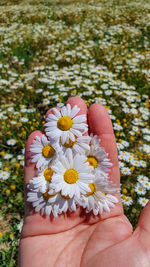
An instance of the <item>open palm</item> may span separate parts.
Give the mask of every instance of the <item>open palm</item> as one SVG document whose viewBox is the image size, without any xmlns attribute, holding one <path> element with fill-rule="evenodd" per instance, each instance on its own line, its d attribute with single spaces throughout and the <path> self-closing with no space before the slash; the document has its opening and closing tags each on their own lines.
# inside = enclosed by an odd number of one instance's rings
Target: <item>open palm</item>
<svg viewBox="0 0 150 267">
<path fill-rule="evenodd" d="M 19 266 L 22 267 L 72 267 L 127 267 L 150 267 L 150 202 L 143 210 L 137 227 L 134 233 L 130 223 L 124 214 L 120 198 L 118 194 L 119 203 L 108 213 L 104 212 L 101 216 L 94 216 L 92 214 L 86 214 L 83 209 L 78 208 L 76 212 L 62 214 L 57 218 L 42 216 L 38 213 L 34 213 L 29 204 L 26 204 L 26 212 L 23 229 L 21 236 L 19 251 Z M 99 104 L 94 104 L 89 108 L 88 113 L 84 101 L 77 97 L 68 99 L 67 103 L 73 106 L 76 104 L 80 107 L 80 114 L 86 114 L 89 126 L 90 132 L 99 136 L 101 140 L 101 146 L 105 148 L 113 165 L 110 174 L 110 178 L 112 182 L 119 186 L 120 180 L 117 151 L 115 139 L 110 119 L 105 108 Z M 35 164 L 30 163 L 30 154 L 29 149 L 36 135 L 41 136 L 40 130 L 32 133 L 28 139 L 26 147 L 25 176 L 25 189 L 28 182 L 36 173 Z M 51 112 L 50 109 L 47 114 Z"/>
</svg>

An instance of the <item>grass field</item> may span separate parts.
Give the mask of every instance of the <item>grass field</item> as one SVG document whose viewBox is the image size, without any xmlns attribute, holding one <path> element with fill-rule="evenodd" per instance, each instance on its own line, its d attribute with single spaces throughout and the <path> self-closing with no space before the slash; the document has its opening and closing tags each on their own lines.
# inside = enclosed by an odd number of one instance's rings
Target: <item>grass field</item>
<svg viewBox="0 0 150 267">
<path fill-rule="evenodd" d="M 0 214 L 0 267 L 17 267 L 17 252 L 24 212 L 23 173 L 25 143 L 30 133 L 36 129 L 43 129 L 44 115 L 49 108 L 55 106 L 61 107 L 70 96 L 80 96 L 85 100 L 88 106 L 95 102 L 103 104 L 107 108 L 113 123 L 117 142 L 121 176 L 121 195 L 126 215 L 135 228 L 142 208 L 147 202 L 150 197 L 150 180 L 148 176 L 150 149 L 150 128 L 148 124 L 149 116 L 150 68 L 150 2 L 142 0 L 132 1 L 107 0 L 77 1 L 58 1 L 46 0 L 10 1 L 2 0 L 0 4 L 0 94 L 1 98 L 0 117 L 1 130 L 0 135 L 1 139 L 0 166 L 0 203 L 1 207 Z"/>
</svg>

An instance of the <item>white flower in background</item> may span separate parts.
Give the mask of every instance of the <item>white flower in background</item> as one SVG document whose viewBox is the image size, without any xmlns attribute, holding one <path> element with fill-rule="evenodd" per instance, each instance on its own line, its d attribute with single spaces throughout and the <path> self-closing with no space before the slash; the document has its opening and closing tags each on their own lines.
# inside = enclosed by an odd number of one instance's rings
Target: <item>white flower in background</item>
<svg viewBox="0 0 150 267">
<path fill-rule="evenodd" d="M 94 175 L 92 175 L 91 170 L 92 169 L 86 161 L 86 157 L 83 155 L 76 154 L 74 157 L 71 149 L 68 149 L 64 155 L 59 154 L 57 159 L 56 161 L 51 168 L 53 169 L 55 173 L 53 174 L 51 184 L 51 188 L 52 188 L 56 191 L 54 192 L 59 192 L 61 191 L 62 196 L 67 196 L 70 198 L 75 197 L 79 198 L 81 193 L 85 194 L 90 191 L 89 188 L 88 184 L 93 182 Z"/>
<path fill-rule="evenodd" d="M 17 155 L 17 159 L 20 160 L 24 160 L 24 155 Z"/>
<path fill-rule="evenodd" d="M 126 196 L 123 194 L 121 194 L 121 199 L 123 204 L 127 206 L 129 206 L 133 204 L 133 201 L 131 197 L 130 196 Z"/>
<path fill-rule="evenodd" d="M 142 175 L 138 175 L 137 177 L 137 181 L 143 185 L 143 183 L 150 181 L 149 180 L 147 176 Z"/>
<path fill-rule="evenodd" d="M 17 124 L 17 121 L 12 120 L 11 119 L 10 124 L 14 125 Z"/>
<path fill-rule="evenodd" d="M 124 140 L 122 140 L 121 144 L 125 147 L 129 147 L 129 142 L 128 142 Z"/>
<path fill-rule="evenodd" d="M 116 143 L 117 145 L 118 150 L 124 149 L 124 145 L 121 143 L 116 142 L 118 143 Z"/>
<path fill-rule="evenodd" d="M 23 155 L 25 154 L 25 148 L 24 148 L 21 150 Z"/>
<path fill-rule="evenodd" d="M 121 168 L 125 166 L 125 164 L 123 162 L 119 161 L 119 168 Z"/>
<path fill-rule="evenodd" d="M 80 110 L 76 105 L 71 109 L 71 108 L 70 104 L 66 104 L 68 105 L 62 107 L 60 111 L 58 109 L 54 108 L 52 109 L 53 113 L 54 114 L 49 114 L 47 118 L 46 119 L 45 127 L 46 135 L 55 140 L 55 141 L 59 141 L 61 137 L 61 143 L 63 144 L 70 141 L 69 140 L 69 139 L 74 142 L 75 140 L 75 136 L 78 137 L 80 136 L 88 130 L 88 125 L 85 123 L 86 117 L 85 115 L 77 115 Z"/>
<path fill-rule="evenodd" d="M 141 168 L 142 167 L 146 167 L 147 165 L 145 161 L 141 160 L 139 161 L 140 163 Z"/>
<path fill-rule="evenodd" d="M 38 169 L 41 168 L 45 168 L 52 160 L 56 159 L 56 154 L 59 150 L 60 149 L 57 143 L 52 142 L 48 140 L 46 136 L 44 134 L 41 136 L 42 137 L 36 136 L 34 141 L 33 139 L 33 143 L 34 144 L 30 145 L 30 151 L 32 152 L 31 156 L 32 160 L 30 161 L 35 162 L 36 162 L 36 166 Z"/>
<path fill-rule="evenodd" d="M 110 195 L 116 193 L 117 193 L 121 190 L 118 188 L 116 188 L 114 184 L 113 185 L 111 181 L 109 181 L 107 175 L 100 171 L 96 171 L 95 179 L 94 179 L 93 183 L 89 183 L 90 192 L 89 192 L 85 195 L 81 195 L 81 197 L 78 202 L 79 205 L 86 209 L 87 214 L 88 213 L 92 210 L 94 215 L 102 214 L 103 212 L 103 210 L 107 212 L 110 212 L 110 208 L 114 208 L 115 207 L 114 203 L 118 203 L 118 199 L 114 196 Z"/>
<path fill-rule="evenodd" d="M 63 144 L 64 145 L 61 144 L 61 140 L 60 139 L 60 144 L 62 145 L 63 153 L 64 151 L 65 153 L 67 149 L 68 151 L 68 148 L 71 148 L 72 150 L 72 152 L 82 154 L 86 154 L 84 153 L 90 149 L 90 146 L 89 145 L 91 138 L 90 136 L 84 136 L 76 137 L 75 135 L 75 139 L 74 143 L 70 138 L 69 141 Z"/>
<path fill-rule="evenodd" d="M 16 144 L 16 140 L 14 139 L 10 139 L 8 140 L 7 141 L 7 145 L 14 146 Z"/>
<path fill-rule="evenodd" d="M 144 135 L 143 138 L 148 141 L 150 141 L 150 135 Z"/>
<path fill-rule="evenodd" d="M 28 122 L 29 119 L 25 117 L 21 117 L 20 120 L 22 122 Z"/>
<path fill-rule="evenodd" d="M 138 183 L 136 184 L 134 189 L 137 194 L 140 195 L 145 195 L 146 193 L 146 191 L 140 183 Z"/>
<path fill-rule="evenodd" d="M 46 105 L 48 105 L 50 102 L 50 100 L 46 98 L 43 99 L 43 104 Z"/>
<path fill-rule="evenodd" d="M 106 172 L 111 171 L 107 168 L 112 166 L 112 164 L 108 158 L 108 153 L 105 152 L 104 148 L 100 147 L 100 140 L 97 136 L 96 134 L 94 137 L 92 133 L 90 136 L 92 138 L 91 141 L 90 146 L 90 150 L 86 152 L 87 160 L 87 161 L 89 164 L 89 166 L 91 166 L 95 169 L 97 169 Z"/>
<path fill-rule="evenodd" d="M 10 174 L 9 172 L 5 171 L 0 171 L 0 179 L 5 180 L 7 180 L 9 178 Z"/>
<path fill-rule="evenodd" d="M 17 229 L 20 233 L 22 230 L 23 226 L 23 222 L 22 221 L 18 224 L 17 225 Z"/>
<path fill-rule="evenodd" d="M 126 167 L 122 167 L 121 169 L 121 173 L 125 175 L 131 175 L 131 171 L 130 168 Z"/>
<path fill-rule="evenodd" d="M 149 201 L 150 200 L 143 197 L 141 197 L 138 199 L 138 203 L 143 207 L 147 206 L 146 205 Z"/>
<path fill-rule="evenodd" d="M 12 158 L 13 156 L 14 155 L 10 154 L 7 153 L 3 155 L 4 159 L 8 160 Z"/>
<path fill-rule="evenodd" d="M 143 188 L 147 190 L 150 190 L 150 182 L 148 181 L 146 181 L 142 183 Z"/>
</svg>

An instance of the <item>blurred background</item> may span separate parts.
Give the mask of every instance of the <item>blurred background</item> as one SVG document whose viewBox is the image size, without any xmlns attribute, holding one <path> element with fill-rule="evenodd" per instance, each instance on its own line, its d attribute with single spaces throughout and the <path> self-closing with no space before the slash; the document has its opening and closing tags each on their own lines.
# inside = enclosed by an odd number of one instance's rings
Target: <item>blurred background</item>
<svg viewBox="0 0 150 267">
<path fill-rule="evenodd" d="M 24 151 L 25 143 L 30 133 L 34 130 L 43 128 L 45 112 L 51 107 L 64 105 L 69 96 L 81 96 L 89 106 L 93 103 L 101 103 L 106 107 L 112 120 L 117 143 L 121 177 L 121 195 L 125 213 L 135 228 L 141 211 L 150 197 L 149 157 L 150 153 L 149 98 L 150 88 L 150 2 L 145 0 L 130 1 L 108 0 L 77 1 L 65 0 L 54 1 L 50 0 L 11 0 L 1 0 L 0 5 L 0 123 L 1 127 L 0 134 L 1 141 L 0 148 L 0 257 L 0 267 L 17 267 L 17 254 L 24 213 L 23 173 L 24 165 Z"/>
</svg>

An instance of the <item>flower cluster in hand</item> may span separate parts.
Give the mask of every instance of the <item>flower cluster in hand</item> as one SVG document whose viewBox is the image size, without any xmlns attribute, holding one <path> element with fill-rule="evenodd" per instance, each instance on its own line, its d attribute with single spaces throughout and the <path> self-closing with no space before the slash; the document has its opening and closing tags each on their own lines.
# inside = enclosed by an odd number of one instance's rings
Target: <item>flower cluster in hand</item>
<svg viewBox="0 0 150 267">
<path fill-rule="evenodd" d="M 60 110 L 53 108 L 51 112 L 46 119 L 45 128 L 45 133 L 41 137 L 37 136 L 30 147 L 31 157 L 32 162 L 36 163 L 37 172 L 37 176 L 32 178 L 29 182 L 28 186 L 27 201 L 31 202 L 36 212 L 40 211 L 42 215 L 46 214 L 47 216 L 51 214 L 55 217 L 64 212 L 71 211 L 69 212 L 76 211 L 77 207 L 80 206 L 84 208 L 87 213 L 92 211 L 94 215 L 102 214 L 103 211 L 110 212 L 110 208 L 113 208 L 118 201 L 116 197 L 111 195 L 120 191 L 109 179 L 108 175 L 109 169 L 112 165 L 108 158 L 108 155 L 100 145 L 100 139 L 95 135 L 86 135 L 88 130 L 88 125 L 85 123 L 86 119 L 86 115 L 78 115 L 80 109 L 75 105 L 72 109 L 69 103 Z"/>
</svg>

